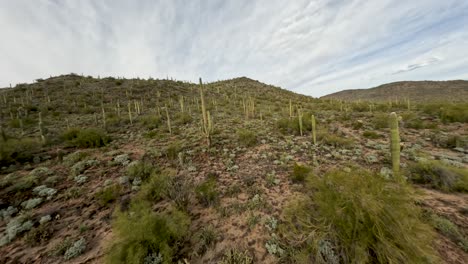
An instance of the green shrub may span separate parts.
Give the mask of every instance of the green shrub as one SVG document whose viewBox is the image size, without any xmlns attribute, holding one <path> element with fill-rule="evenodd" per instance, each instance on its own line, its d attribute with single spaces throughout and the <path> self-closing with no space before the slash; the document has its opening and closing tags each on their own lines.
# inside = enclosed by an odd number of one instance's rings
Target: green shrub
<svg viewBox="0 0 468 264">
<path fill-rule="evenodd" d="M 191 115 L 185 112 L 180 112 L 175 115 L 175 120 L 176 124 L 181 125 L 183 125 L 191 123 L 193 119 Z"/>
<path fill-rule="evenodd" d="M 121 191 L 121 189 L 120 185 L 111 185 L 101 190 L 96 193 L 95 197 L 100 205 L 103 206 L 107 206 L 111 203 L 115 201 L 119 196 Z"/>
<path fill-rule="evenodd" d="M 434 255 L 434 250 L 431 246 L 433 235 L 432 229 L 420 220 L 421 215 L 418 207 L 414 204 L 411 191 L 408 186 L 386 181 L 381 177 L 370 172 L 362 170 L 354 170 L 349 173 L 334 170 L 325 174 L 323 178 L 311 175 L 308 179 L 308 188 L 310 193 L 291 202 L 284 211 L 284 223 L 279 226 L 285 240 L 285 245 L 293 245 L 291 251 L 307 257 L 307 263 L 430 263 L 438 257 Z"/>
<path fill-rule="evenodd" d="M 117 264 L 120 263 L 130 264 L 151 263 L 176 263 L 175 259 L 179 244 L 184 241 L 189 232 L 190 218 L 185 214 L 176 210 L 155 213 L 147 202 L 141 201 L 131 203 L 129 212 L 122 212 L 118 211 L 113 225 L 114 234 L 116 234 L 115 239 L 106 258 L 107 263 Z"/>
<path fill-rule="evenodd" d="M 140 178 L 143 182 L 144 181 L 150 177 L 153 173 L 157 172 L 157 168 L 150 163 L 149 162 L 139 161 L 135 161 L 137 162 L 133 162 L 126 168 L 127 176 L 128 176 L 130 180 L 132 180 L 136 178 Z"/>
<path fill-rule="evenodd" d="M 456 225 L 448 219 L 444 217 L 438 215 L 431 212 L 428 212 L 427 217 L 428 215 L 429 222 L 433 227 L 441 233 L 449 238 L 450 240 L 459 245 L 467 252 L 468 250 L 468 239 L 466 239 L 460 231 L 457 225 Z"/>
<path fill-rule="evenodd" d="M 243 129 L 241 129 L 237 131 L 238 141 L 241 145 L 248 147 L 254 146 L 257 142 L 257 137 L 255 132 L 249 130 Z"/>
<path fill-rule="evenodd" d="M 150 176 L 148 183 L 142 185 L 141 191 L 138 193 L 141 197 L 147 200 L 156 202 L 163 199 L 163 198 L 167 197 L 168 193 L 171 183 L 171 177 L 164 173 L 159 174 L 155 173 Z"/>
<path fill-rule="evenodd" d="M 295 117 L 291 119 L 286 118 L 282 118 L 277 121 L 277 126 L 282 133 L 287 134 L 292 134 L 299 135 L 300 133 L 300 129 L 299 118 Z M 302 120 L 303 126 L 303 133 L 307 133 L 307 131 L 311 131 L 311 127 L 312 125 L 310 117 L 311 116 L 307 114 L 303 114 Z M 317 118 L 316 121 L 318 123 Z"/>
<path fill-rule="evenodd" d="M 371 139 L 375 139 L 383 137 L 383 136 L 373 131 L 364 131 L 363 134 L 364 137 L 367 138 Z"/>
<path fill-rule="evenodd" d="M 311 172 L 311 168 L 296 163 L 293 168 L 293 171 L 291 175 L 291 180 L 296 183 L 299 182 L 303 182 L 306 178 Z"/>
<path fill-rule="evenodd" d="M 254 263 L 253 258 L 249 252 L 248 250 L 243 251 L 238 249 L 228 249 L 224 254 L 223 259 L 218 263 L 221 264 L 252 264 Z"/>
<path fill-rule="evenodd" d="M 77 128 L 72 128 L 65 131 L 62 135 L 62 137 L 70 146 L 86 148 L 92 148 L 101 147 L 107 145 L 110 141 L 110 139 L 104 131 L 98 129 L 92 128 L 81 129 Z"/>
<path fill-rule="evenodd" d="M 160 117 L 151 115 L 145 115 L 147 116 L 142 116 L 138 118 L 138 122 L 143 126 L 148 129 L 153 129 L 157 128 L 161 125 L 162 121 Z"/>
<path fill-rule="evenodd" d="M 389 128 L 389 121 L 388 114 L 382 113 L 376 113 L 372 119 L 371 123 L 375 129 L 378 129 Z"/>
<path fill-rule="evenodd" d="M 318 137 L 324 144 L 336 147 L 350 147 L 354 144 L 354 140 L 350 138 L 346 138 L 339 136 L 335 134 L 325 133 L 327 134 L 319 134 Z"/>
<path fill-rule="evenodd" d="M 454 192 L 468 192 L 468 171 L 464 170 L 465 169 L 451 167 L 444 164 L 439 161 L 422 161 L 420 162 L 411 164 L 408 169 L 408 177 L 412 182 L 420 184 L 429 184 L 433 188 L 445 191 Z"/>
<path fill-rule="evenodd" d="M 207 206 L 213 205 L 217 202 L 219 198 L 219 194 L 216 188 L 217 186 L 217 182 L 215 178 L 208 178 L 203 182 L 196 187 L 195 189 L 195 193 L 197 198 L 202 205 Z"/>
<path fill-rule="evenodd" d="M 20 139 L 10 139 L 6 141 L 0 140 L 0 167 L 9 165 L 10 164 L 18 162 L 21 163 L 28 162 L 32 160 L 35 154 L 39 152 L 42 146 L 38 139 L 31 138 L 24 138 Z"/>
</svg>

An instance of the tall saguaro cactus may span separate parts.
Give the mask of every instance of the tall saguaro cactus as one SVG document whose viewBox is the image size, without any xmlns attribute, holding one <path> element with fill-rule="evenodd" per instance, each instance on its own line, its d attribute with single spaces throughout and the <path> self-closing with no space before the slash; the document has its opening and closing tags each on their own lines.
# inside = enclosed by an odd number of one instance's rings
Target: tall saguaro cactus
<svg viewBox="0 0 468 264">
<path fill-rule="evenodd" d="M 390 115 L 390 132 L 391 136 L 390 141 L 391 147 L 390 145 L 392 164 L 393 174 L 395 178 L 396 179 L 401 182 L 403 179 L 400 174 L 400 138 L 399 133 L 398 118 L 396 113 L 392 112 Z"/>
<path fill-rule="evenodd" d="M 172 131 L 171 124 L 170 116 L 169 114 L 168 107 L 169 106 L 165 105 L 165 109 L 167 121 L 168 130 L 171 135 L 172 135 Z"/>
<path fill-rule="evenodd" d="M 211 117 L 209 111 L 206 110 L 205 100 L 203 90 L 203 85 L 202 80 L 203 79 L 199 78 L 199 82 L 200 84 L 199 89 L 200 93 L 200 97 L 202 112 L 202 131 L 207 141 L 208 146 L 212 145 L 211 144 L 211 135 L 213 131 L 213 126 Z"/>
<path fill-rule="evenodd" d="M 311 117 L 312 129 L 311 127 L 312 131 L 313 144 L 316 145 L 316 122 L 315 117 L 313 114 Z"/>
<path fill-rule="evenodd" d="M 303 136 L 303 115 L 301 109 L 298 109 L 298 118 L 300 133 L 301 136 Z"/>
<path fill-rule="evenodd" d="M 39 112 L 39 128 L 41 140 L 41 141 L 44 145 L 46 141 L 44 134 L 44 129 L 42 119 L 42 114 L 43 113 Z"/>
</svg>

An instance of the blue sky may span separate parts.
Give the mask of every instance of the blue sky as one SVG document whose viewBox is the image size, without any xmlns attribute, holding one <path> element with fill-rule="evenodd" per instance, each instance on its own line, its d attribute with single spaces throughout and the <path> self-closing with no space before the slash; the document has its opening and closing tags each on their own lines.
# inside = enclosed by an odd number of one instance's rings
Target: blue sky
<svg viewBox="0 0 468 264">
<path fill-rule="evenodd" d="M 244 76 L 308 95 L 319 96 L 345 89 L 370 87 L 389 82 L 405 80 L 435 80 L 468 79 L 468 0 L 425 0 L 417 1 L 387 0 L 298 1 L 270 0 L 239 0 L 173 1 L 169 0 L 123 1 L 92 1 L 0 0 L 0 87 L 71 72 L 87 75 L 164 78 L 168 76 L 181 80 L 196 81 L 199 76 L 208 81 Z"/>
</svg>

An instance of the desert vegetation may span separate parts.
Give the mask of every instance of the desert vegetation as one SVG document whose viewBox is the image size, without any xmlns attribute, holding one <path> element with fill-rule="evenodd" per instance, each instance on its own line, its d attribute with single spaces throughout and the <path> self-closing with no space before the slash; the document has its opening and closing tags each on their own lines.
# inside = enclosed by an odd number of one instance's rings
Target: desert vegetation
<svg viewBox="0 0 468 264">
<path fill-rule="evenodd" d="M 333 96 L 319 99 L 298 94 L 243 77 L 209 83 L 192 83 L 175 80 L 99 78 L 68 74 L 0 90 L 0 262 L 9 263 L 464 263 L 468 257 L 468 103 L 462 100 L 420 101 L 393 93 L 391 100 L 378 100 L 380 96 L 365 99 L 344 101 Z"/>
</svg>

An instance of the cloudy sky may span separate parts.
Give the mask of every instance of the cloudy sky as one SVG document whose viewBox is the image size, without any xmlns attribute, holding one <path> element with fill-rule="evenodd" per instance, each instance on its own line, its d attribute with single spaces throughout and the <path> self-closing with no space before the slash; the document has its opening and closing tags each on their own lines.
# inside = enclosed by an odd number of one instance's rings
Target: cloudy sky
<svg viewBox="0 0 468 264">
<path fill-rule="evenodd" d="M 131 1 L 39 0 L 0 0 L 0 87 L 71 72 L 88 75 L 162 78 L 168 76 L 178 79 L 196 81 L 199 76 L 209 81 L 245 76 L 300 93 L 317 96 L 345 89 L 370 87 L 389 82 L 404 80 L 433 80 L 468 79 L 468 0 L 427 0 L 415 1 L 393 0 L 319 0 L 313 1 L 257 0 L 188 0 L 184 1 L 162 0 Z"/>
</svg>

